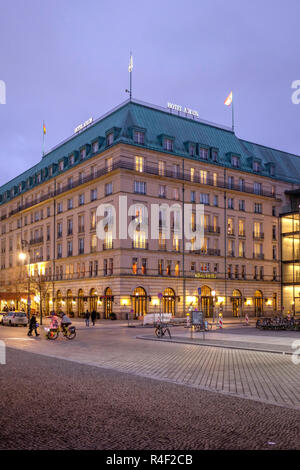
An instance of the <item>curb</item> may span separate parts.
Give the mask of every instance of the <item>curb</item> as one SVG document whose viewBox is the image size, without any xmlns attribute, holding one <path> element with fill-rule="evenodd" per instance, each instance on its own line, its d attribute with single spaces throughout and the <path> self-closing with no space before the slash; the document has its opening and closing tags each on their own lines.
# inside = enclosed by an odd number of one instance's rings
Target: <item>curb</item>
<svg viewBox="0 0 300 470">
<path fill-rule="evenodd" d="M 195 346 L 214 347 L 228 349 L 244 350 L 260 352 L 267 353 L 279 354 L 284 355 L 292 355 L 295 353 L 293 352 L 281 351 L 269 349 L 254 348 L 248 347 L 219 344 L 205 343 L 201 343 L 191 342 L 187 340 L 170 339 L 161 339 L 148 336 L 136 336 L 136 339 L 147 340 L 151 341 L 166 342 L 180 344 L 186 344 Z"/>
</svg>

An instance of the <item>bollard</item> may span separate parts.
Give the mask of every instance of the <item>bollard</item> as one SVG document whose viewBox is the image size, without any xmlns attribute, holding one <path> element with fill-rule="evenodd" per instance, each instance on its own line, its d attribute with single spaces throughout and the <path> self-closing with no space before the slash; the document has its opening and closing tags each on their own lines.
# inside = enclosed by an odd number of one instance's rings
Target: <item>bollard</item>
<svg viewBox="0 0 300 470">
<path fill-rule="evenodd" d="M 249 318 L 247 313 L 245 316 L 246 326 L 250 325 L 249 324 Z"/>
<path fill-rule="evenodd" d="M 223 327 L 223 316 L 221 312 L 219 315 L 219 328 L 222 329 Z"/>
</svg>

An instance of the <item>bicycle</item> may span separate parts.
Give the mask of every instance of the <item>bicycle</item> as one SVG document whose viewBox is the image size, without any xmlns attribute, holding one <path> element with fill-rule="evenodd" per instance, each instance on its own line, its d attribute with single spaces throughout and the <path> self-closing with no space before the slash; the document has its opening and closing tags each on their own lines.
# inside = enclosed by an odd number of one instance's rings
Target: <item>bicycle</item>
<svg viewBox="0 0 300 470">
<path fill-rule="evenodd" d="M 60 332 L 62 332 L 64 337 L 70 340 L 74 339 L 76 336 L 76 330 L 75 326 L 70 326 L 65 329 L 63 329 L 60 327 L 53 329 L 55 328 L 46 328 L 45 330 L 47 331 L 46 335 L 47 339 L 52 340 L 56 340 L 58 337 Z"/>
<path fill-rule="evenodd" d="M 167 334 L 169 335 L 169 338 L 171 338 L 171 333 L 169 328 L 168 325 L 159 323 L 157 323 L 155 327 L 155 334 L 158 338 L 162 338 L 163 337 Z"/>
</svg>

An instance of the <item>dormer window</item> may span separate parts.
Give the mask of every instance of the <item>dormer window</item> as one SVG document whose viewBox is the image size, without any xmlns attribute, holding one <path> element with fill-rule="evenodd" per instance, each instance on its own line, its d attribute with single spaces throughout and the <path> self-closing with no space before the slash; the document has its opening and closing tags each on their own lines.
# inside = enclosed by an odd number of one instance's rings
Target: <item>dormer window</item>
<svg viewBox="0 0 300 470">
<path fill-rule="evenodd" d="M 213 149 L 211 151 L 211 157 L 213 162 L 217 162 L 218 158 L 218 151 Z"/>
<path fill-rule="evenodd" d="M 258 161 L 254 161 L 253 164 L 253 171 L 258 172 L 260 171 L 260 165 Z"/>
<path fill-rule="evenodd" d="M 51 177 L 53 173 L 53 169 L 51 165 L 49 168 L 49 176 Z"/>
<path fill-rule="evenodd" d="M 69 164 L 70 166 L 74 164 L 75 159 L 73 153 L 69 158 Z"/>
<path fill-rule="evenodd" d="M 195 144 L 191 143 L 189 145 L 189 155 L 191 156 L 195 156 L 196 152 L 196 148 Z"/>
<path fill-rule="evenodd" d="M 86 155 L 86 149 L 85 147 L 81 149 L 80 152 L 80 158 L 81 160 L 85 159 Z"/>
<path fill-rule="evenodd" d="M 144 132 L 140 131 L 134 131 L 133 140 L 134 138 L 134 143 L 141 144 L 139 145 L 144 145 Z"/>
<path fill-rule="evenodd" d="M 62 171 L 64 168 L 64 163 L 65 162 L 61 161 L 59 163 L 59 171 Z"/>
<path fill-rule="evenodd" d="M 240 167 L 240 160 L 238 156 L 232 155 L 231 160 L 231 164 L 233 167 L 238 168 Z"/>
<path fill-rule="evenodd" d="M 106 145 L 109 146 L 113 144 L 114 137 L 113 132 L 112 132 L 108 134 L 106 138 Z"/>
<path fill-rule="evenodd" d="M 173 140 L 168 138 L 165 138 L 164 141 L 164 149 L 168 151 L 173 151 Z"/>
<path fill-rule="evenodd" d="M 40 172 L 37 176 L 37 183 L 40 183 L 41 181 L 41 176 Z"/>
<path fill-rule="evenodd" d="M 199 148 L 199 157 L 204 160 L 208 160 L 208 149 L 206 148 Z"/>
<path fill-rule="evenodd" d="M 98 152 L 99 148 L 99 143 L 100 142 L 97 141 L 93 142 L 92 147 L 93 154 L 94 153 Z"/>
</svg>

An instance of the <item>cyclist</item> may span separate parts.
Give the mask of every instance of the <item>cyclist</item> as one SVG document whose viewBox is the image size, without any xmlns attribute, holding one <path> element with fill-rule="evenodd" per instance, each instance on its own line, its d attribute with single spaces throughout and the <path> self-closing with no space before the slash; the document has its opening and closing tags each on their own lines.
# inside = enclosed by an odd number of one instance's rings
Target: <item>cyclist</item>
<svg viewBox="0 0 300 470">
<path fill-rule="evenodd" d="M 59 321 L 57 320 L 59 320 L 57 316 L 54 311 L 52 312 L 51 313 L 51 318 L 50 325 L 50 329 L 57 329 L 59 325 Z"/>
<path fill-rule="evenodd" d="M 72 323 L 69 317 L 63 312 L 61 312 L 61 327 L 64 334 L 66 334 L 68 326 L 72 324 Z"/>
</svg>

